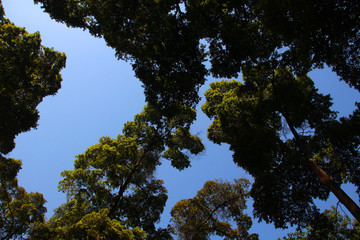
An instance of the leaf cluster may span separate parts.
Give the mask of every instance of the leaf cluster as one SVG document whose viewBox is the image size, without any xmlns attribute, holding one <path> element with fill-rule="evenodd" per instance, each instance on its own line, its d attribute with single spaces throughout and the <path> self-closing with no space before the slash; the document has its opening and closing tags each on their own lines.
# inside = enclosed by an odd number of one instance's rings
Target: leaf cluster
<svg viewBox="0 0 360 240">
<path fill-rule="evenodd" d="M 136 75 L 143 84 L 147 101 L 153 104 L 159 103 L 165 117 L 176 102 L 192 107 L 199 101 L 197 92 L 209 72 L 216 77 L 237 77 L 242 70 L 265 62 L 271 63 L 276 68 L 287 66 L 298 75 L 302 75 L 314 68 L 320 68 L 327 64 L 344 80 L 351 86 L 358 88 L 359 70 L 359 21 L 358 14 L 360 5 L 351 1 L 328 1 L 324 3 L 309 1 L 295 2 L 279 0 L 275 1 L 263 0 L 257 1 L 215 0 L 149 0 L 141 1 L 109 0 L 105 1 L 75 0 L 35 0 L 53 18 L 70 26 L 86 29 L 95 37 L 103 37 L 109 46 L 114 48 L 118 57 L 133 60 L 133 68 Z M 205 67 L 206 57 L 209 57 L 211 65 L 209 71 Z M 206 49 L 202 43 L 207 42 Z"/>
<path fill-rule="evenodd" d="M 196 113 L 194 109 L 187 106 L 178 104 L 178 113 L 169 117 L 164 117 L 159 109 L 150 104 L 149 104 L 144 108 L 143 112 L 135 116 L 134 121 L 128 122 L 124 125 L 123 131 L 126 136 L 130 136 L 135 138 L 141 149 L 145 152 L 151 151 L 154 156 L 162 157 L 171 161 L 171 165 L 177 169 L 182 170 L 190 166 L 189 156 L 198 154 L 204 150 L 204 146 L 198 136 L 190 134 L 190 126 L 196 118 Z"/>
<path fill-rule="evenodd" d="M 0 65 L 0 109 L 1 113 L 0 122 L 0 153 L 5 154 L 9 153 L 15 146 L 14 139 L 19 133 L 24 132 L 36 127 L 39 116 L 36 108 L 43 98 L 49 95 L 54 95 L 61 86 L 62 79 L 60 73 L 61 69 L 65 67 L 66 56 L 64 54 L 43 46 L 41 44 L 40 34 L 37 32 L 33 34 L 28 33 L 24 28 L 17 27 L 7 19 L 3 17 L 3 9 L 1 4 L 0 9 L 0 56 L 1 60 Z"/>
</svg>

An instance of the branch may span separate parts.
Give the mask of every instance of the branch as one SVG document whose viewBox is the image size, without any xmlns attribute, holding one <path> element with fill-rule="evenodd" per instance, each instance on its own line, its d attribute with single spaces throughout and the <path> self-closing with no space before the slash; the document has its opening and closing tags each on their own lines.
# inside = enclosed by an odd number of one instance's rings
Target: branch
<svg viewBox="0 0 360 240">
<path fill-rule="evenodd" d="M 112 216 L 115 212 L 115 210 L 118 206 L 120 201 L 123 196 L 124 193 L 128 187 L 128 186 L 132 180 L 133 176 L 136 172 L 141 163 L 143 156 L 143 154 L 132 169 L 128 177 L 125 181 L 120 187 L 118 194 L 115 196 L 114 200 L 111 205 L 108 216 Z"/>
<path fill-rule="evenodd" d="M 207 217 L 201 224 L 200 228 L 198 229 L 201 229 L 203 225 L 207 222 L 218 209 L 224 206 L 229 202 L 227 200 L 217 205 L 211 212 Z"/>
</svg>

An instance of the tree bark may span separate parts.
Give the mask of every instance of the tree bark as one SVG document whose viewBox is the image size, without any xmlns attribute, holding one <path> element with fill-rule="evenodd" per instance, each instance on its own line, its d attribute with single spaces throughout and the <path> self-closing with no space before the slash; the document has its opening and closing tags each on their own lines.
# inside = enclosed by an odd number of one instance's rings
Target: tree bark
<svg viewBox="0 0 360 240">
<path fill-rule="evenodd" d="M 360 209 L 358 205 L 337 185 L 321 167 L 317 165 L 315 161 L 311 158 L 310 158 L 308 163 L 310 167 L 315 173 L 318 177 L 321 183 L 327 186 L 331 191 L 338 199 L 349 211 L 355 218 L 359 223 L 360 221 Z"/>
</svg>

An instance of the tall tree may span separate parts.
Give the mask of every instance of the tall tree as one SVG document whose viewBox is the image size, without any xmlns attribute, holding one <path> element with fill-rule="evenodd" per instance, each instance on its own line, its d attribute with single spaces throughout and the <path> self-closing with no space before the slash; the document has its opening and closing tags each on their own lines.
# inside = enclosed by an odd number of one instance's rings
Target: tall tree
<svg viewBox="0 0 360 240">
<path fill-rule="evenodd" d="M 250 195 L 254 198 L 254 210 L 255 216 L 268 222 L 274 222 L 276 227 L 285 227 L 286 223 L 302 225 L 307 223 L 317 211 L 312 199 L 318 198 L 324 200 L 328 198 L 330 190 L 348 207 L 355 217 L 359 217 L 359 209 L 337 185 L 350 181 L 359 187 L 359 183 L 355 177 L 360 168 L 358 151 L 359 139 L 358 135 L 359 121 L 352 121 L 348 124 L 348 119 L 336 120 L 336 113 L 330 110 L 331 104 L 330 97 L 319 94 L 311 79 L 305 75 L 295 77 L 288 69 L 282 68 L 275 71 L 265 66 L 259 66 L 244 73 L 243 77 L 244 83 L 236 81 L 225 81 L 213 83 L 205 95 L 207 101 L 201 109 L 214 121 L 208 130 L 208 138 L 218 144 L 225 142 L 230 144 L 230 149 L 234 151 L 234 161 L 252 175 L 255 181 Z"/>
<path fill-rule="evenodd" d="M 156 122 L 161 120 L 159 113 L 148 105 L 141 114 L 136 115 L 134 121 L 126 123 L 123 130 L 123 134 L 114 139 L 107 137 L 101 138 L 98 144 L 92 146 L 83 154 L 78 155 L 74 165 L 74 169 L 62 172 L 63 179 L 59 185 L 59 189 L 67 195 L 67 202 L 58 208 L 52 218 L 45 224 L 38 224 L 32 230 L 31 235 L 33 239 L 42 239 L 46 238 L 65 239 L 75 237 L 79 239 L 107 239 L 111 238 L 122 239 L 152 239 L 171 239 L 170 229 L 156 229 L 155 223 L 159 221 L 167 199 L 167 192 L 161 180 L 155 179 L 154 172 L 162 157 L 170 160 L 175 168 L 181 170 L 190 165 L 189 154 L 196 154 L 202 151 L 204 147 L 199 138 L 190 134 L 189 129 L 184 127 L 184 122 L 193 120 L 193 109 L 183 109 L 183 118 L 173 119 L 163 124 Z"/>
<path fill-rule="evenodd" d="M 36 224 L 40 224 L 45 221 L 44 216 L 46 209 L 44 206 L 45 201 L 41 193 L 29 193 L 24 190 L 24 188 L 18 186 L 18 182 L 16 177 L 21 167 L 21 162 L 13 159 L 0 156 L 0 240 L 23 239 L 28 235 L 30 228 Z"/>
<path fill-rule="evenodd" d="M 237 179 L 234 183 L 224 182 L 219 180 L 213 181 L 207 181 L 202 189 L 200 189 L 194 198 L 181 200 L 173 207 L 171 212 L 173 225 L 175 232 L 180 239 L 192 240 L 199 239 L 209 239 L 210 236 L 215 235 L 225 237 L 225 239 L 258 239 L 258 234 L 249 234 L 248 232 L 252 224 L 250 217 L 243 212 L 246 208 L 246 200 L 249 196 L 248 188 L 250 184 L 247 179 Z M 233 229 L 231 222 L 235 223 L 237 228 Z"/>
<path fill-rule="evenodd" d="M 0 105 L 0 154 L 8 154 L 15 146 L 14 140 L 17 135 L 36 127 L 39 116 L 38 112 L 36 108 L 43 98 L 49 95 L 54 95 L 61 86 L 62 79 L 60 73 L 61 69 L 65 67 L 66 55 L 43 46 L 42 47 L 39 33 L 30 34 L 23 28 L 18 27 L 5 18 L 3 8 L 0 0 Z"/>
<path fill-rule="evenodd" d="M 80 239 L 107 239 L 111 238 L 122 239 L 138 239 L 134 236 L 144 239 L 144 233 L 150 234 L 155 231 L 155 224 L 159 219 L 167 198 L 166 190 L 162 185 L 162 181 L 154 179 L 153 172 L 157 162 L 154 156 L 149 152 L 143 152 L 137 143 L 135 138 L 119 135 L 116 140 L 107 137 L 101 138 L 98 144 L 92 146 L 83 154 L 78 155 L 74 165 L 74 170 L 63 171 L 61 175 L 65 178 L 59 183 L 59 189 L 67 195 L 67 202 L 56 210 L 54 215 L 47 224 L 49 228 L 46 232 L 43 224 L 34 229 L 32 234 L 34 238 L 41 236 L 41 234 L 49 232 L 59 239 L 75 238 Z"/>
</svg>

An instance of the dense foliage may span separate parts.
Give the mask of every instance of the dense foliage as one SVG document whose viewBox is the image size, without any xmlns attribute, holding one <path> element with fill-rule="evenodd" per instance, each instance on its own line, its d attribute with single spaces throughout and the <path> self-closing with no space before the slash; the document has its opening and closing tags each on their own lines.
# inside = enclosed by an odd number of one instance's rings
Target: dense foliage
<svg viewBox="0 0 360 240">
<path fill-rule="evenodd" d="M 136 77 L 142 82 L 148 104 L 142 113 L 136 116 L 134 121 L 127 123 L 117 139 L 104 138 L 76 158 L 74 170 L 64 171 L 60 188 L 68 197 L 67 203 L 58 208 L 52 219 L 43 224 L 41 219 L 32 227 L 31 236 L 36 239 L 52 238 L 65 239 L 75 236 L 80 239 L 122 238 L 170 239 L 170 229 L 156 229 L 154 224 L 158 221 L 167 197 L 161 181 L 154 178 L 153 173 L 162 158 L 169 159 L 174 167 L 180 170 L 190 166 L 189 156 L 205 149 L 199 138 L 190 134 L 190 126 L 196 117 L 195 106 L 200 100 L 198 91 L 209 74 L 220 79 L 243 76 L 243 82 L 227 81 L 213 83 L 207 93 L 203 110 L 213 121 L 208 131 L 208 138 L 216 143 L 228 143 L 234 154 L 234 161 L 255 178 L 250 194 L 254 201 L 255 216 L 262 220 L 275 223 L 276 227 L 285 227 L 289 224 L 304 227 L 319 213 L 313 202 L 315 198 L 326 200 L 331 190 L 349 209 L 360 220 L 360 208 L 345 195 L 338 186 L 349 181 L 360 189 L 359 138 L 360 129 L 359 108 L 352 115 L 339 119 L 331 109 L 331 97 L 318 93 L 313 82 L 306 74 L 313 69 L 328 66 L 351 87 L 360 90 L 359 36 L 360 32 L 360 1 L 348 1 L 220 0 L 143 0 L 139 1 L 117 0 L 34 0 L 55 20 L 89 31 L 94 37 L 103 37 L 108 45 L 114 48 L 119 59 L 131 60 Z M 61 80 L 59 72 L 65 65 L 65 55 L 41 46 L 39 33 L 29 34 L 3 17 L 4 12 L 0 4 L 0 55 L 3 60 L 0 64 L 0 105 L 2 113 L 0 120 L 0 153 L 5 154 L 14 149 L 14 136 L 37 126 L 38 115 L 36 107 L 45 96 L 53 94 L 59 89 Z M 223 195 L 208 193 L 210 185 L 222 186 L 227 183 L 207 183 L 194 199 L 181 201 L 173 210 L 176 231 L 185 238 L 194 232 L 186 226 L 208 225 L 197 233 L 205 238 L 214 233 L 230 238 L 234 236 L 255 237 L 246 235 L 249 223 L 248 218 L 238 211 L 244 209 L 244 197 L 249 194 L 244 190 L 238 197 L 239 202 L 225 201 L 237 206 L 236 211 L 225 212 L 227 217 L 240 213 L 243 222 L 236 222 L 244 227 L 244 233 L 231 229 L 230 225 L 203 216 L 216 216 L 205 211 L 192 215 L 186 211 L 203 209 L 202 199 L 209 197 L 210 206 L 217 208 L 212 201 Z M 10 198 L 6 196 L 4 207 L 9 206 Z M 29 230 L 20 230 L 20 235 Z"/>
<path fill-rule="evenodd" d="M 39 33 L 30 34 L 23 28 L 16 26 L 3 16 L 3 8 L 0 4 L 0 96 L 0 109 L 1 113 L 0 120 L 0 154 L 8 154 L 15 146 L 14 139 L 19 133 L 24 132 L 36 127 L 39 116 L 36 108 L 44 97 L 55 94 L 61 86 L 62 79 L 60 73 L 61 69 L 65 67 L 66 55 L 41 45 L 41 39 Z"/>
<path fill-rule="evenodd" d="M 59 184 L 59 189 L 67 195 L 67 202 L 58 208 L 52 218 L 45 224 L 39 224 L 32 229 L 31 237 L 35 239 L 68 239 L 74 237 L 78 239 L 107 239 L 111 238 L 120 239 L 172 239 L 170 229 L 157 229 L 155 225 L 159 220 L 167 199 L 167 192 L 162 181 L 155 178 L 154 173 L 162 157 L 171 160 L 173 166 L 181 170 L 191 164 L 188 159 L 190 154 L 198 154 L 204 148 L 199 138 L 191 135 L 183 123 L 187 119 L 185 113 L 180 120 L 180 126 L 176 119 L 160 128 L 160 122 L 154 127 L 152 123 L 160 120 L 155 110 L 147 106 L 141 114 L 136 115 L 134 121 L 125 123 L 123 134 L 114 139 L 107 137 L 101 138 L 98 144 L 92 146 L 84 153 L 78 155 L 74 163 L 74 170 L 69 170 L 62 172 L 63 179 Z"/>
<path fill-rule="evenodd" d="M 234 183 L 224 182 L 219 180 L 213 181 L 207 181 L 202 189 L 198 191 L 195 197 L 190 199 L 184 199 L 180 201 L 173 207 L 171 212 L 173 225 L 175 231 L 179 239 L 191 240 L 202 239 L 211 239 L 208 237 L 215 235 L 223 237 L 226 239 L 236 239 L 253 240 L 258 239 L 258 234 L 249 234 L 248 232 L 252 224 L 251 218 L 243 212 L 246 208 L 246 200 L 249 196 L 248 189 L 250 182 L 245 179 L 237 179 Z M 237 227 L 233 229 L 232 223 Z"/>
<path fill-rule="evenodd" d="M 227 1 L 223 0 L 158 0 L 130 1 L 122 0 L 93 1 L 87 0 L 35 0 L 53 18 L 70 26 L 86 29 L 94 36 L 103 37 L 109 46 L 115 49 L 118 57 L 132 59 L 136 75 L 144 84 L 147 100 L 151 102 L 162 101 L 162 104 L 178 101 L 186 101 L 197 102 L 197 87 L 204 83 L 204 76 L 206 75 L 204 50 L 200 40 L 206 40 L 208 48 L 206 52 L 210 59 L 211 65 L 210 72 L 217 77 L 235 77 L 244 67 L 270 60 L 281 66 L 288 66 L 298 74 L 304 74 L 314 67 L 321 67 L 326 63 L 344 80 L 353 86 L 358 87 L 359 71 L 359 13 L 360 4 L 356 1 L 339 1 L 333 0 L 324 2 L 304 1 L 299 2 L 278 0 L 274 1 L 264 0 Z"/>
<path fill-rule="evenodd" d="M 29 229 L 36 224 L 42 223 L 45 221 L 44 216 L 47 209 L 44 207 L 45 201 L 41 193 L 27 193 L 24 188 L 18 186 L 18 182 L 16 177 L 21 167 L 21 162 L 13 159 L 0 156 L 0 239 L 5 240 L 18 239 L 22 239 L 29 234 Z"/>
<path fill-rule="evenodd" d="M 39 116 L 36 108 L 45 96 L 52 95 L 56 93 L 60 87 L 61 80 L 60 70 L 65 67 L 65 62 L 66 58 L 65 54 L 58 52 L 46 47 L 41 46 L 41 41 L 39 33 L 29 34 L 25 29 L 16 26 L 6 18 L 1 1 L 0 2 L 0 111 L 1 112 L 0 119 L 0 239 L 6 240 L 15 239 L 23 239 L 28 236 L 30 228 L 45 221 L 44 215 L 46 211 L 44 197 L 39 193 L 29 193 L 23 188 L 18 186 L 17 175 L 22 166 L 21 161 L 4 157 L 3 154 L 9 153 L 15 146 L 14 139 L 19 133 L 24 132 L 36 127 Z"/>
<path fill-rule="evenodd" d="M 305 75 L 296 77 L 287 69 L 278 69 L 274 72 L 265 66 L 261 66 L 245 72 L 243 76 L 244 83 L 236 81 L 225 81 L 213 83 L 205 95 L 207 101 L 201 109 L 214 121 L 208 130 L 208 138 L 216 143 L 227 142 L 234 153 L 234 161 L 252 175 L 255 181 L 251 193 L 254 200 L 254 215 L 268 222 L 274 222 L 276 227 L 285 227 L 287 223 L 300 225 L 306 224 L 318 210 L 312 201 L 317 198 L 324 200 L 328 198 L 330 189 L 327 182 L 322 182 L 319 175 L 314 173 L 314 168 L 322 168 L 331 176 L 331 180 L 339 184 L 350 181 L 359 187 L 357 180 L 351 177 L 360 170 L 358 152 L 357 121 L 352 126 L 352 131 L 339 131 L 339 123 L 336 119 L 336 113 L 330 110 L 331 104 L 330 97 L 320 94 L 309 77 Z M 348 119 L 341 119 L 342 123 L 347 123 Z M 346 145 L 339 139 L 347 141 Z"/>
</svg>

